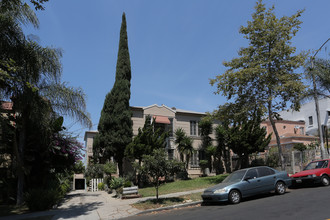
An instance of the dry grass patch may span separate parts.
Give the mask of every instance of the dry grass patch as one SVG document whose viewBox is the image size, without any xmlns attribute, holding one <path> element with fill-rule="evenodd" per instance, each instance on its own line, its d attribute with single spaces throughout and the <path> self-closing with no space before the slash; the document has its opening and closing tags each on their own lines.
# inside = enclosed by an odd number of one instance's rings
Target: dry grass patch
<svg viewBox="0 0 330 220">
<path fill-rule="evenodd" d="M 158 203 L 156 199 L 152 199 L 141 202 L 136 203 L 132 205 L 134 207 L 140 210 L 144 210 L 153 209 L 171 206 L 183 204 L 201 200 L 201 192 L 197 193 L 189 194 L 177 197 L 167 198 L 162 198 L 158 199 Z"/>
</svg>

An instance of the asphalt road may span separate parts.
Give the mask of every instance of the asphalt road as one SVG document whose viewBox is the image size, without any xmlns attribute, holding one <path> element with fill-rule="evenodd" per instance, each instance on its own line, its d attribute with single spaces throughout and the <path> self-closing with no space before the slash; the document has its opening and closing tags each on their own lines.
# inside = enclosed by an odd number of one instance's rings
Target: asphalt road
<svg viewBox="0 0 330 220">
<path fill-rule="evenodd" d="M 190 220 L 197 219 L 201 220 L 210 219 L 221 219 L 228 220 L 235 219 L 239 220 L 246 219 L 251 219 L 255 220 L 260 219 L 266 219 L 268 220 L 277 219 L 321 220 L 330 219 L 330 187 L 308 187 L 296 189 L 289 189 L 287 193 L 283 195 L 276 195 L 273 193 L 268 194 L 243 200 L 240 204 L 234 205 L 224 203 L 213 205 L 201 205 L 173 210 L 159 212 L 129 217 L 125 219 L 134 220 L 146 220 L 150 219 L 165 220 L 185 219 Z"/>
</svg>

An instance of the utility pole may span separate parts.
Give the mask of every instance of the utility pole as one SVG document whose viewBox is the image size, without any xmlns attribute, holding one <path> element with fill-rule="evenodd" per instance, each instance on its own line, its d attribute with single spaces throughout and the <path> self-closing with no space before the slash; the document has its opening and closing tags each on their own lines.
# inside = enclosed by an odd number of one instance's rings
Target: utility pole
<svg viewBox="0 0 330 220">
<path fill-rule="evenodd" d="M 317 119 L 320 142 L 321 152 L 321 158 L 324 159 L 325 159 L 326 153 L 324 146 L 323 135 L 323 131 L 320 118 L 320 112 L 319 107 L 318 96 L 317 92 L 315 76 L 313 72 L 314 64 L 314 60 L 317 54 L 322 48 L 330 39 L 329 37 L 329 39 L 322 44 L 322 45 L 315 53 L 311 58 L 311 72 L 313 84 L 313 89 L 314 95 L 313 93 L 315 104 L 315 106 Z"/>
</svg>

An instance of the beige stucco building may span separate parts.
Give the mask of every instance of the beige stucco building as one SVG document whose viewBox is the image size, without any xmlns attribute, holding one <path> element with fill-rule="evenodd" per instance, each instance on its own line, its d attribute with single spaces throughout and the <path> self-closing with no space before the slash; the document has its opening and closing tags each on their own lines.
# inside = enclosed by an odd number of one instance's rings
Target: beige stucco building
<svg viewBox="0 0 330 220">
<path fill-rule="evenodd" d="M 207 115 L 204 113 L 184 110 L 173 108 L 168 107 L 164 105 L 159 106 L 155 104 L 150 106 L 144 107 L 131 107 L 133 114 L 132 118 L 133 124 L 133 134 L 135 137 L 138 133 L 138 129 L 144 126 L 145 121 L 145 117 L 148 115 L 152 116 L 155 120 L 155 126 L 169 132 L 169 137 L 167 141 L 166 150 L 168 153 L 168 158 L 170 159 L 174 158 L 179 159 L 179 155 L 175 142 L 174 131 L 179 128 L 183 128 L 186 133 L 189 136 L 193 139 L 193 148 L 196 150 L 190 159 L 190 162 L 188 171 L 189 175 L 200 175 L 199 158 L 199 151 L 201 144 L 201 138 L 200 133 L 198 128 L 198 124 L 202 117 Z M 86 160 L 88 164 L 93 154 L 93 139 L 97 132 L 98 131 L 86 131 L 84 141 L 85 139 L 86 153 Z M 216 138 L 214 133 L 209 136 L 214 140 Z M 213 126 L 217 126 L 217 122 Z"/>
</svg>

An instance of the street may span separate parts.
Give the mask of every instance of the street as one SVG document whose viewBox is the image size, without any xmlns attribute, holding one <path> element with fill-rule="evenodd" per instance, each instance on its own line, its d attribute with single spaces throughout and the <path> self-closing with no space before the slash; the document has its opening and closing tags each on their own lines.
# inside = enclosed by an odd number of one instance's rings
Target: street
<svg viewBox="0 0 330 220">
<path fill-rule="evenodd" d="M 188 219 L 186 220 L 199 219 L 262 219 L 297 219 L 301 220 L 306 219 L 330 219 L 330 187 L 325 187 L 318 186 L 314 187 L 310 187 L 294 189 L 289 189 L 287 193 L 281 196 L 273 193 L 251 198 L 245 199 L 238 205 L 231 205 L 226 203 L 206 205 L 202 204 L 197 206 L 161 212 L 129 217 L 128 220 L 152 219 L 163 220 Z"/>
</svg>

